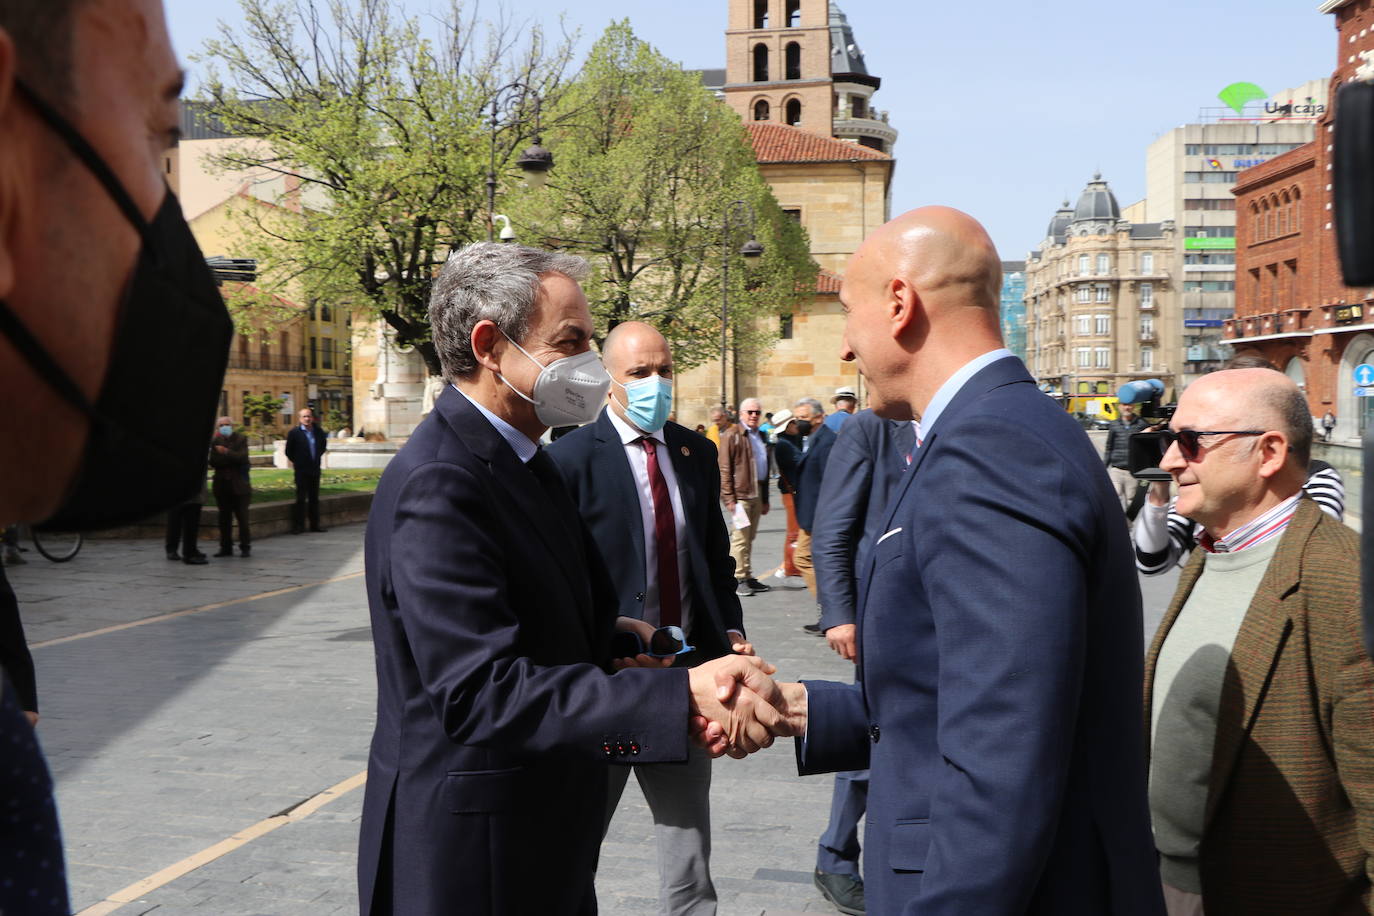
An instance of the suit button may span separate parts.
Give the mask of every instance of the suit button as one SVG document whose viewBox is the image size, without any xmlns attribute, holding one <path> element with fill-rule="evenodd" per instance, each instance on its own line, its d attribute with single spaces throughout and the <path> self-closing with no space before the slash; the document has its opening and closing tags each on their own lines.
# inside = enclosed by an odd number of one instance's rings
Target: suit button
<svg viewBox="0 0 1374 916">
<path fill-rule="evenodd" d="M 635 596 L 635 600 L 641 602 L 645 600 L 645 593 L 637 593 Z"/>
<path fill-rule="evenodd" d="M 627 753 L 627 747 L 623 744 L 618 744 L 617 749 L 618 755 L 624 757 Z"/>
<path fill-rule="evenodd" d="M 871 742 L 875 744 L 879 742 L 881 733 L 880 728 L 877 724 L 870 725 L 869 734 Z"/>
<path fill-rule="evenodd" d="M 630 746 L 630 751 L 632 755 L 639 755 L 641 748 L 637 743 L 632 742 Z"/>
<path fill-rule="evenodd" d="M 602 747 L 604 756 L 610 758 L 614 756 L 613 750 L 610 744 L 603 744 Z"/>
</svg>

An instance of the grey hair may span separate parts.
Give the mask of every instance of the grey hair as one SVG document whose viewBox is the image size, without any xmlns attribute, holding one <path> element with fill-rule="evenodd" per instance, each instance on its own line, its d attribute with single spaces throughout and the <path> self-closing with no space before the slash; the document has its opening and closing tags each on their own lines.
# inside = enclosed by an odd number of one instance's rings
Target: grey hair
<svg viewBox="0 0 1374 916">
<path fill-rule="evenodd" d="M 72 48 L 76 15 L 88 0 L 6 0 L 0 3 L 0 26 L 11 38 L 17 53 L 16 75 L 27 80 L 40 96 L 63 112 L 70 113 L 74 94 Z"/>
<path fill-rule="evenodd" d="M 541 278 L 554 272 L 580 282 L 589 272 L 588 261 L 578 256 L 508 243 L 478 242 L 453 252 L 434 281 L 428 311 L 433 339 L 445 377 L 451 380 L 471 376 L 479 368 L 471 344 L 472 331 L 480 321 L 491 320 L 511 341 L 522 342 L 527 334 L 530 319 L 541 292 Z"/>
<path fill-rule="evenodd" d="M 1294 388 L 1283 393 L 1282 398 L 1274 407 L 1280 420 L 1280 428 L 1287 436 L 1289 447 L 1295 460 L 1305 470 L 1309 464 L 1313 437 L 1313 425 L 1312 418 L 1306 398 L 1300 390 Z"/>
<path fill-rule="evenodd" d="M 817 399 L 813 397 L 798 399 L 794 407 L 807 406 L 809 407 L 813 415 L 824 414 L 824 408 L 821 402 Z"/>
</svg>

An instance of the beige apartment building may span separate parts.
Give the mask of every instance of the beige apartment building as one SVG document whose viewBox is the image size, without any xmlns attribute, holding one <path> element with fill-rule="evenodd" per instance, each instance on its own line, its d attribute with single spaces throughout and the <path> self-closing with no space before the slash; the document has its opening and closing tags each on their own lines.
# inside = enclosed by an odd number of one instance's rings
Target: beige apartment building
<svg viewBox="0 0 1374 916">
<path fill-rule="evenodd" d="M 1072 209 L 1067 203 L 1052 216 L 1043 245 L 1028 255 L 1025 274 L 1028 367 L 1042 389 L 1056 394 L 1113 395 L 1122 384 L 1138 379 L 1159 378 L 1172 394 L 1180 363 L 1181 335 L 1176 283 L 1171 271 L 1176 232 L 1173 221 L 1143 222 L 1143 207 L 1137 204 L 1124 215 L 1107 182 L 1095 174 Z"/>
</svg>

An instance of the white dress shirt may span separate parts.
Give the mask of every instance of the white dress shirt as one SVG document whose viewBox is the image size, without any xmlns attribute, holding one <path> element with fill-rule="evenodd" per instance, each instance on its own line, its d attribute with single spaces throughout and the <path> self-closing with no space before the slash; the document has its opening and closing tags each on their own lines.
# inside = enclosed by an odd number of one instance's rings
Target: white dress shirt
<svg viewBox="0 0 1374 916">
<path fill-rule="evenodd" d="M 660 586 L 657 578 L 658 564 L 653 496 L 648 471 L 645 447 L 641 440 L 646 434 L 619 417 L 613 409 L 607 408 L 607 414 L 622 441 L 634 480 L 639 503 L 645 548 L 644 562 L 646 585 L 642 619 L 654 627 L 660 626 Z M 658 465 L 668 488 L 674 515 L 680 590 L 681 624 L 684 633 L 690 633 L 691 605 L 689 581 L 690 563 L 688 552 L 688 535 L 681 495 L 673 465 L 663 431 L 652 434 Z"/>
</svg>

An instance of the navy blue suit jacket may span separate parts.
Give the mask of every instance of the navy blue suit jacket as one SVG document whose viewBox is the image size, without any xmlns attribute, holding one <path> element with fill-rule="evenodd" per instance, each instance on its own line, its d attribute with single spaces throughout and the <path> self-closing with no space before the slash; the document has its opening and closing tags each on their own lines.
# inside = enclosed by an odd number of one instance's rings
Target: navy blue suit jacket
<svg viewBox="0 0 1374 916">
<path fill-rule="evenodd" d="M 812 532 L 826 465 L 837 435 L 829 426 L 814 427 L 805 448 L 797 464 L 796 493 L 794 497 L 795 512 L 799 526 L 803 531 Z"/>
<path fill-rule="evenodd" d="M 857 581 L 869 548 L 882 533 L 890 498 L 915 448 L 915 434 L 910 422 L 885 420 L 866 408 L 851 415 L 841 428 L 827 460 L 814 520 L 812 552 L 821 609 L 820 623 L 822 630 L 856 621 Z"/>
<path fill-rule="evenodd" d="M 952 400 L 906 471 L 868 560 L 859 598 L 859 684 L 809 683 L 808 737 L 797 745 L 802 773 L 870 768 L 865 881 L 870 912 L 927 916 L 1026 914 L 1065 916 L 1159 914 L 1164 911 L 1147 809 L 1140 701 L 1143 662 L 1141 606 L 1126 524 L 1097 453 L 1069 415 L 1036 388 L 1020 361 L 1007 357 L 979 371 Z"/>
<path fill-rule="evenodd" d="M 362 914 L 581 914 L 595 911 L 593 877 L 605 815 L 606 747 L 624 747 L 636 762 L 682 761 L 687 756 L 688 672 L 638 669 L 606 673 L 615 608 L 585 544 L 585 531 L 551 461 L 541 454 L 549 483 L 543 483 L 472 404 L 450 386 L 387 468 L 377 488 L 366 531 L 366 576 L 378 678 L 378 707 L 363 809 L 358 868 Z"/>
<path fill-rule="evenodd" d="M 605 409 L 596 421 L 564 436 L 548 447 L 592 536 L 592 540 L 615 588 L 618 614 L 642 619 L 646 583 L 644 532 L 634 478 L 619 434 Z M 690 643 L 699 650 L 679 657 L 678 664 L 688 665 L 730 653 L 728 630 L 744 631 L 728 536 L 719 506 L 720 479 L 715 446 L 704 437 L 670 421 L 663 430 L 682 500 L 691 566 L 684 574 L 691 589 L 693 616 Z"/>
<path fill-rule="evenodd" d="M 297 424 L 288 432 L 285 449 L 285 455 L 292 463 L 295 470 L 300 471 L 319 473 L 321 459 L 327 448 L 327 434 L 317 425 L 312 426 L 311 431 L 315 444 L 315 452 L 312 458 L 306 432 Z"/>
</svg>

